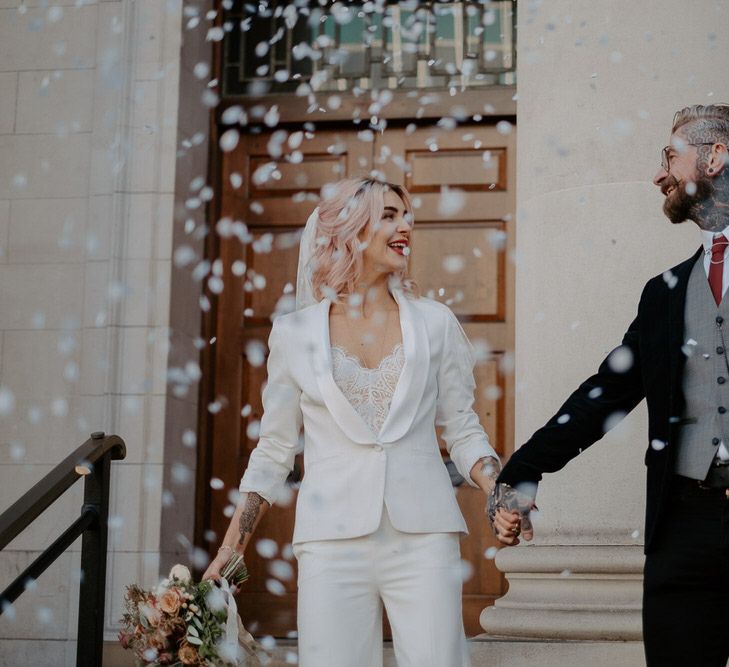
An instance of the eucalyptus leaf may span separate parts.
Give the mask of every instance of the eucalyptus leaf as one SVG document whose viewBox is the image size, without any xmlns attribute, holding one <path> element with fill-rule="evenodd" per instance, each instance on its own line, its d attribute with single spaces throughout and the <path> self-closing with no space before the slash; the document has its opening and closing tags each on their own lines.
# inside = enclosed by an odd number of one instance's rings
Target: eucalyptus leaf
<svg viewBox="0 0 729 667">
<path fill-rule="evenodd" d="M 198 645 L 198 646 L 202 644 L 202 640 L 197 637 L 189 635 L 185 638 L 189 643 L 194 645 Z"/>
<path fill-rule="evenodd" d="M 189 634 L 195 637 L 199 637 L 199 633 L 197 629 L 192 625 L 187 625 L 187 630 Z"/>
</svg>

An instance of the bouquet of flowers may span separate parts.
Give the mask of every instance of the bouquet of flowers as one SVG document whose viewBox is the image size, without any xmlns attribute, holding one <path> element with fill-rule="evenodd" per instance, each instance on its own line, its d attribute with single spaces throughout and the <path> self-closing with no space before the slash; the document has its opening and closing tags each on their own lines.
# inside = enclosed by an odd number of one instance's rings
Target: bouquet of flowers
<svg viewBox="0 0 729 667">
<path fill-rule="evenodd" d="M 240 620 L 229 582 L 237 586 L 249 577 L 242 561 L 234 568 L 226 568 L 219 585 L 213 581 L 193 582 L 188 568 L 182 565 L 175 565 L 166 579 L 153 589 L 146 590 L 135 584 L 128 586 L 125 598 L 125 612 L 121 620 L 123 626 L 119 639 L 123 647 L 133 651 L 138 665 L 191 665 L 209 667 L 253 667 L 261 664 L 261 659 L 266 659 L 266 653 L 244 628 Z"/>
</svg>

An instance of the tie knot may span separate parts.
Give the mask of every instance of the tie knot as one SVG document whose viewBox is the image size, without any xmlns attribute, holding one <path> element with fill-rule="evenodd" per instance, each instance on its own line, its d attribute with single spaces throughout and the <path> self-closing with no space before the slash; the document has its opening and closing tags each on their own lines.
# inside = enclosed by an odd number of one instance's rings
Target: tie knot
<svg viewBox="0 0 729 667">
<path fill-rule="evenodd" d="M 711 248 L 712 256 L 713 257 L 720 254 L 722 257 L 726 248 L 729 244 L 729 240 L 722 234 L 718 234 L 713 237 L 712 250 Z"/>
</svg>

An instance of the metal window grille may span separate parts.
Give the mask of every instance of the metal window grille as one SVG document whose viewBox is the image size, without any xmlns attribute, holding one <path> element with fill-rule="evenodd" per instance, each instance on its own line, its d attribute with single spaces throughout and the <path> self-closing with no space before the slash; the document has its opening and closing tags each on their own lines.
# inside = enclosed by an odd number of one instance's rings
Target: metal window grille
<svg viewBox="0 0 729 667">
<path fill-rule="evenodd" d="M 399 1 L 337 2 L 296 0 L 292 2 L 227 0 L 223 16 L 222 92 L 224 97 L 259 96 L 267 93 L 358 91 L 390 89 L 467 88 L 514 84 L 516 63 L 516 0 L 502 0 L 471 2 L 432 2 Z"/>
</svg>

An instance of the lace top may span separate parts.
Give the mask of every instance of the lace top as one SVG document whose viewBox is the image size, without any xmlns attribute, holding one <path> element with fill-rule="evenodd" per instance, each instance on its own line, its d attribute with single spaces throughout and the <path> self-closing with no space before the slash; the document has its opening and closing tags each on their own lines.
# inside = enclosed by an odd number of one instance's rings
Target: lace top
<svg viewBox="0 0 729 667">
<path fill-rule="evenodd" d="M 339 346 L 332 346 L 332 369 L 334 380 L 343 394 L 376 436 L 379 432 L 389 412 L 391 401 L 404 364 L 405 358 L 403 344 L 399 343 L 393 349 L 391 353 L 384 357 L 377 368 L 371 369 L 364 367 L 358 359 Z"/>
</svg>

